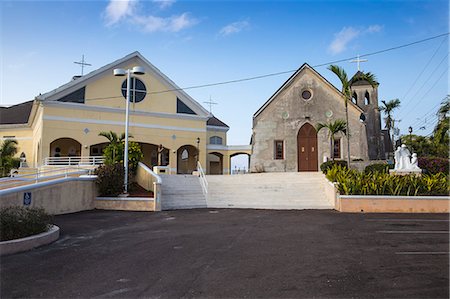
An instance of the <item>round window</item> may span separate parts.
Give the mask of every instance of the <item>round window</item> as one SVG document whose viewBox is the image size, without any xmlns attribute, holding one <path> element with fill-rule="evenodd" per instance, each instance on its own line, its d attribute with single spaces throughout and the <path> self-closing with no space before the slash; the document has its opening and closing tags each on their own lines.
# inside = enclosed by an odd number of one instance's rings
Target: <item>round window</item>
<svg viewBox="0 0 450 299">
<path fill-rule="evenodd" d="M 303 90 L 301 94 L 301 97 L 305 100 L 310 100 L 312 98 L 312 94 L 310 90 Z"/>
<path fill-rule="evenodd" d="M 132 102 L 136 103 L 140 102 L 145 98 L 146 94 L 146 88 L 143 82 L 140 80 L 134 77 L 132 77 L 130 81 L 130 102 Z M 124 81 L 121 88 L 122 92 L 122 94 L 126 99 L 127 81 L 128 80 L 124 80 Z"/>
</svg>

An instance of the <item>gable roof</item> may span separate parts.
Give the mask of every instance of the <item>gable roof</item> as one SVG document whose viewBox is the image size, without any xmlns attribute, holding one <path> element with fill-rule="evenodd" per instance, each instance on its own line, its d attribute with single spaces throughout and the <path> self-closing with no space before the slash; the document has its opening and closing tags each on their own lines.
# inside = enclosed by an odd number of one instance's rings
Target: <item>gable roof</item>
<svg viewBox="0 0 450 299">
<path fill-rule="evenodd" d="M 23 103 L 22 103 L 8 107 L 0 107 L 0 125 L 9 124 L 27 124 L 33 107 L 33 101 L 28 101 Z"/>
<path fill-rule="evenodd" d="M 115 61 L 89 73 L 79 78 L 73 80 L 53 90 L 38 96 L 37 99 L 43 101 L 54 101 L 71 93 L 85 86 L 99 77 L 103 75 L 107 74 L 112 76 L 112 69 L 119 68 L 135 58 L 142 62 L 141 66 L 148 72 L 152 74 L 160 80 L 160 82 L 167 86 L 167 90 L 160 92 L 173 92 L 190 108 L 198 115 L 204 117 L 208 116 L 209 112 L 164 74 L 137 51 L 135 51 L 122 58 Z"/>
<path fill-rule="evenodd" d="M 257 117 L 275 98 L 280 93 L 303 71 L 306 69 L 310 70 L 320 79 L 327 85 L 330 87 L 342 97 L 344 97 L 343 96 L 342 92 L 338 89 L 324 77 L 313 68 L 307 63 L 304 63 L 301 67 L 290 76 L 277 90 L 255 113 L 253 116 L 253 118 Z M 357 106 L 350 101 L 349 102 L 349 106 L 352 106 L 358 110 L 362 112 L 363 112 L 362 109 Z"/>
<path fill-rule="evenodd" d="M 228 128 L 230 127 L 223 122 L 214 116 L 211 116 L 207 121 L 207 125 L 210 126 L 224 127 Z"/>
</svg>

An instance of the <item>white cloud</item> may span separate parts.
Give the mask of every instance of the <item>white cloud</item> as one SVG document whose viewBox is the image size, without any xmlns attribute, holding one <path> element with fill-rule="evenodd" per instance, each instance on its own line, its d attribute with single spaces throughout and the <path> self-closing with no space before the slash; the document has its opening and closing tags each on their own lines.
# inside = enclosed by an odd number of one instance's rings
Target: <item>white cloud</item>
<svg viewBox="0 0 450 299">
<path fill-rule="evenodd" d="M 177 1 L 173 0 L 154 0 L 152 1 L 158 5 L 160 9 L 165 9 L 170 7 Z"/>
<path fill-rule="evenodd" d="M 234 22 L 223 27 L 219 32 L 220 35 L 225 36 L 232 34 L 238 33 L 245 29 L 247 29 L 249 26 L 250 25 L 248 21 L 237 21 L 239 22 Z"/>
<path fill-rule="evenodd" d="M 171 32 L 178 32 L 182 30 L 197 24 L 197 20 L 190 17 L 188 13 L 184 13 L 177 16 L 173 16 L 165 18 L 151 15 L 147 16 L 136 16 L 134 19 L 134 23 L 141 26 L 141 29 L 145 32 L 164 32 L 162 31 Z"/>
<path fill-rule="evenodd" d="M 104 12 L 105 19 L 107 27 L 123 21 L 135 25 L 137 25 L 140 30 L 151 33 L 156 32 L 178 32 L 194 25 L 198 23 L 198 20 L 192 17 L 187 13 L 183 13 L 179 15 L 175 15 L 167 17 L 162 17 L 155 15 L 146 15 L 139 12 L 136 8 L 138 4 L 139 0 L 110 0 L 110 1 Z M 161 9 L 167 8 L 173 4 L 176 0 L 153 0 L 153 2 L 158 4 Z"/>
<path fill-rule="evenodd" d="M 379 25 L 370 25 L 369 27 L 363 28 L 345 27 L 340 31 L 334 35 L 334 39 L 330 44 L 328 49 L 331 54 L 335 55 L 344 52 L 347 48 L 348 44 L 354 40 L 366 34 L 378 33 L 384 28 Z"/>
<path fill-rule="evenodd" d="M 380 32 L 383 28 L 382 26 L 378 25 L 372 25 L 370 26 L 366 29 L 367 34 L 368 33 L 376 33 Z"/>
<path fill-rule="evenodd" d="M 105 10 L 105 14 L 106 24 L 109 26 L 113 25 L 119 22 L 124 18 L 128 16 L 130 16 L 134 14 L 134 8 L 137 3 L 137 1 L 131 0 L 111 0 Z"/>
</svg>

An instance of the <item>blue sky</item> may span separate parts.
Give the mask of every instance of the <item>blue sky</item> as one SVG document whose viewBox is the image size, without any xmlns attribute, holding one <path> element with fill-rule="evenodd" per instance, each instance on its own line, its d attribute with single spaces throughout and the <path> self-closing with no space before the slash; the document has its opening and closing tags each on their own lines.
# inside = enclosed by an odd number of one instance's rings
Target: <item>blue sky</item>
<svg viewBox="0 0 450 299">
<path fill-rule="evenodd" d="M 306 61 L 312 66 L 413 42 L 449 31 L 448 1 L 244 1 L 141 1 L 1 1 L 1 85 L 0 104 L 5 105 L 23 102 L 66 83 L 72 76 L 80 73 L 80 68 L 72 62 L 80 60 L 82 53 L 93 66 L 87 68 L 86 73 L 137 50 L 181 87 L 225 81 L 296 69 Z M 433 128 L 437 106 L 448 93 L 448 58 L 449 44 L 447 36 L 409 47 L 368 57 L 369 61 L 362 64 L 362 70 L 375 73 L 379 82 L 379 100 L 401 99 L 402 106 L 394 115 L 400 122 L 401 133 L 405 134 L 409 125 L 422 135 L 428 134 Z M 263 79 L 213 87 L 185 90 L 201 104 L 211 97 L 218 105 L 213 106 L 213 113 L 230 126 L 228 144 L 249 144 L 253 113 L 273 94 L 291 74 L 286 74 Z M 325 66 L 316 69 L 339 89 L 341 85 Z M 339 63 L 351 77 L 356 71 L 356 65 L 348 62 Z"/>
</svg>

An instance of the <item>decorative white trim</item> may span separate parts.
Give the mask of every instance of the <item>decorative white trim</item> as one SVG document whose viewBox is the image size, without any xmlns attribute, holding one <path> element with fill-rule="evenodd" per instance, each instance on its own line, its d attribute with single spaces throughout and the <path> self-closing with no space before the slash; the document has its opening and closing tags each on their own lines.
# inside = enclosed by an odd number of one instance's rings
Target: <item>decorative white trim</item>
<svg viewBox="0 0 450 299">
<path fill-rule="evenodd" d="M 27 123 L 25 124 L 4 124 L 0 125 L 0 130 L 3 129 L 29 129 L 31 126 Z"/>
<path fill-rule="evenodd" d="M 48 106 L 61 107 L 71 109 L 83 110 L 105 112 L 125 114 L 125 108 L 119 108 L 100 106 L 93 106 L 84 104 L 76 103 L 65 102 L 51 101 L 42 102 L 44 106 Z M 210 117 L 204 116 L 185 114 L 177 113 L 177 114 L 158 112 L 151 112 L 139 110 L 130 110 L 130 115 L 135 115 L 156 117 L 167 118 L 179 119 L 196 120 L 200 120 L 205 121 Z"/>
<path fill-rule="evenodd" d="M 48 115 L 43 117 L 44 120 L 62 121 L 67 122 L 84 123 L 95 124 L 116 125 L 123 126 L 124 123 L 121 121 L 97 120 L 92 119 L 72 118 L 53 116 Z M 130 122 L 129 126 L 137 127 L 154 129 L 158 129 L 174 131 L 174 130 L 178 131 L 199 132 L 206 132 L 206 129 L 189 128 L 172 126 L 165 126 L 153 124 L 149 124 L 137 123 Z"/>
<path fill-rule="evenodd" d="M 218 145 L 208 144 L 207 146 L 207 150 L 217 150 L 234 151 L 244 151 L 251 150 L 251 145 Z"/>
<path fill-rule="evenodd" d="M 53 101 L 89 84 L 97 78 L 109 74 L 113 76 L 111 70 L 115 68 L 122 67 L 127 63 L 136 60 L 140 60 L 144 63 L 143 67 L 145 68 L 146 72 L 150 73 L 161 81 L 162 84 L 168 87 L 166 92 L 172 92 L 182 100 L 184 100 L 191 109 L 199 115 L 208 116 L 209 112 L 165 75 L 137 51 L 136 51 L 124 57 L 102 67 L 85 75 L 80 78 L 71 81 L 51 91 L 37 97 L 39 100 L 46 101 Z M 148 93 L 152 95 L 152 92 Z"/>
<path fill-rule="evenodd" d="M 210 131 L 221 131 L 226 132 L 230 129 L 228 127 L 216 126 L 207 125 L 207 130 Z"/>
<path fill-rule="evenodd" d="M 154 198 L 148 197 L 96 197 L 95 200 L 104 201 L 144 201 L 153 202 L 154 200 Z"/>
<path fill-rule="evenodd" d="M 33 140 L 33 137 L 12 137 L 10 138 L 0 137 L 0 140 L 14 139 L 19 141 L 20 140 Z"/>
</svg>

